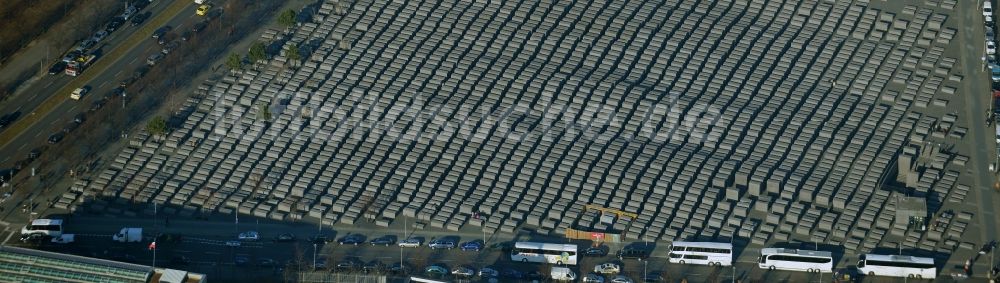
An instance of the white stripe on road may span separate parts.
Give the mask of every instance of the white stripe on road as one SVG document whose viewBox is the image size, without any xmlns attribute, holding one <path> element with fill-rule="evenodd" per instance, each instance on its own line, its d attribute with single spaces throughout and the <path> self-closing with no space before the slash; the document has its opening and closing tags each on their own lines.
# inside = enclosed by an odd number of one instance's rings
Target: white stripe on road
<svg viewBox="0 0 1000 283">
<path fill-rule="evenodd" d="M 109 82 L 107 81 L 105 81 L 99 85 L 98 84 L 98 88 L 101 88 Z"/>
<path fill-rule="evenodd" d="M 75 105 L 68 110 L 71 112 L 72 112 L 80 105 Z"/>
<path fill-rule="evenodd" d="M 3 244 L 6 244 L 14 234 L 13 232 L 10 232 L 6 238 L 4 239 Z"/>
<path fill-rule="evenodd" d="M 139 57 L 132 57 L 134 58 L 130 61 L 129 62 L 128 64 L 131 64 L 135 62 L 138 58 Z"/>
</svg>

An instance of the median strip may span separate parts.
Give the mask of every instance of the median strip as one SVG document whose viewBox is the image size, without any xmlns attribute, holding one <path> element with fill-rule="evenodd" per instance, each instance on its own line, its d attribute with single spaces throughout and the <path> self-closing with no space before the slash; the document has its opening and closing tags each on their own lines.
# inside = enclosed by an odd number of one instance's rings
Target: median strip
<svg viewBox="0 0 1000 283">
<path fill-rule="evenodd" d="M 66 100 L 70 91 L 85 85 L 98 75 L 104 73 L 126 53 L 147 38 L 156 28 L 165 24 L 173 17 L 190 5 L 190 1 L 173 1 L 167 8 L 140 28 L 120 44 L 98 60 L 78 77 L 71 81 L 51 95 L 36 108 L 27 113 L 24 118 L 12 123 L 6 131 L 0 133 L 0 147 L 6 146 L 25 131 L 39 122 L 54 109 Z"/>
</svg>

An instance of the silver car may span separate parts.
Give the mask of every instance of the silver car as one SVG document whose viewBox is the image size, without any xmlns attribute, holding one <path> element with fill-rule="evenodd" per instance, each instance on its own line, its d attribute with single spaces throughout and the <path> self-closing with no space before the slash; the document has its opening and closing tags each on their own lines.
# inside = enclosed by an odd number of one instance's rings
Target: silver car
<svg viewBox="0 0 1000 283">
<path fill-rule="evenodd" d="M 450 241 L 440 240 L 437 240 L 430 242 L 428 246 L 432 249 L 451 249 L 455 247 L 456 246 L 454 242 Z"/>
<path fill-rule="evenodd" d="M 420 246 L 422 243 L 419 239 L 411 238 L 409 239 L 403 240 L 398 243 L 399 247 L 415 248 Z"/>
</svg>

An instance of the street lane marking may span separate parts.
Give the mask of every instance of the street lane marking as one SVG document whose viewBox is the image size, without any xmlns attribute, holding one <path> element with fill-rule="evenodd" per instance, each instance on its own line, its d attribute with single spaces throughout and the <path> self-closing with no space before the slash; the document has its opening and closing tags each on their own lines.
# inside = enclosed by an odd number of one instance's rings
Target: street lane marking
<svg viewBox="0 0 1000 283">
<path fill-rule="evenodd" d="M 139 57 L 132 57 L 134 58 L 130 61 L 129 62 L 128 64 L 131 64 L 135 62 L 138 58 Z"/>
</svg>

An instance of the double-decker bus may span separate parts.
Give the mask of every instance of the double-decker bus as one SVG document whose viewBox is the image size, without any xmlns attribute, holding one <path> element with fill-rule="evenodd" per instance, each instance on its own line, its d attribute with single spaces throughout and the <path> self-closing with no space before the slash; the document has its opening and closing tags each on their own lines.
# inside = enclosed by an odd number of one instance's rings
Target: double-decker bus
<svg viewBox="0 0 1000 283">
<path fill-rule="evenodd" d="M 936 267 L 932 258 L 926 258 L 901 255 L 888 255 L 866 254 L 858 261 L 857 266 L 858 270 L 863 274 L 874 276 L 882 276 L 936 279 Z"/>
<path fill-rule="evenodd" d="M 815 272 L 832 272 L 834 264 L 832 253 L 826 251 L 804 250 L 777 248 L 762 248 L 761 255 L 758 260 L 758 266 L 763 269 Z"/>
<path fill-rule="evenodd" d="M 730 243 L 706 242 L 673 242 L 669 248 L 668 261 L 672 263 L 709 265 L 722 266 L 729 266 L 732 264 L 733 252 L 733 245 Z"/>
<path fill-rule="evenodd" d="M 516 242 L 511 251 L 511 260 L 517 262 L 527 262 L 546 263 L 562 265 L 577 265 L 577 245 L 571 244 L 559 244 L 531 242 Z"/>
</svg>

